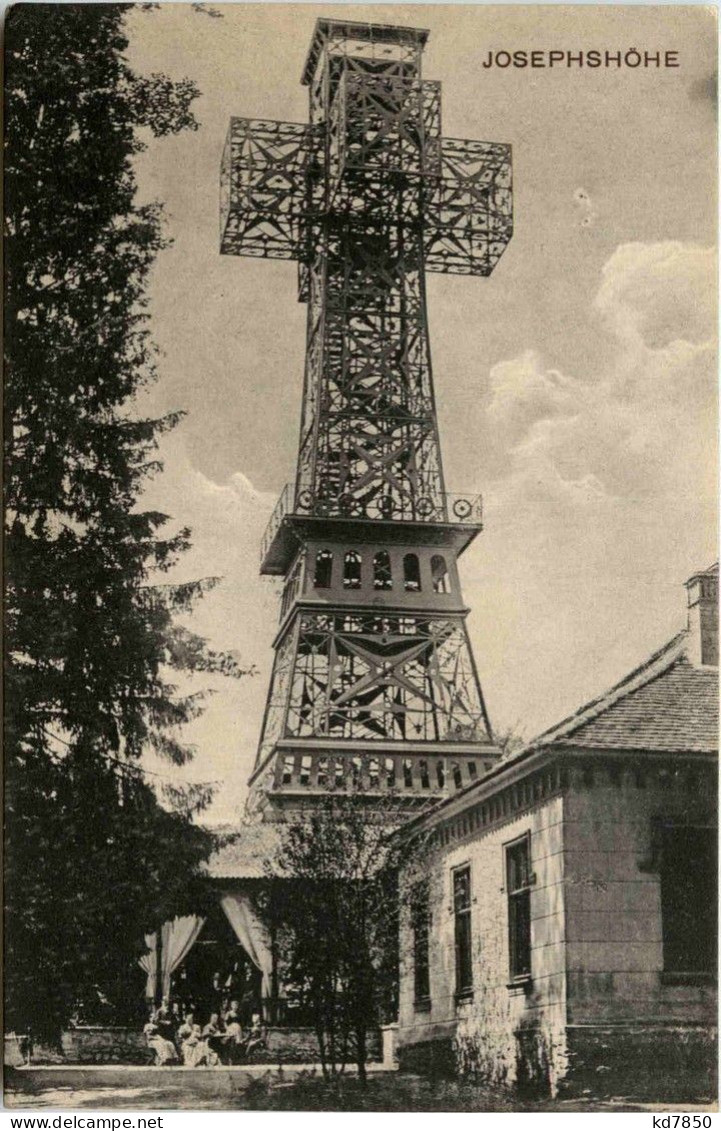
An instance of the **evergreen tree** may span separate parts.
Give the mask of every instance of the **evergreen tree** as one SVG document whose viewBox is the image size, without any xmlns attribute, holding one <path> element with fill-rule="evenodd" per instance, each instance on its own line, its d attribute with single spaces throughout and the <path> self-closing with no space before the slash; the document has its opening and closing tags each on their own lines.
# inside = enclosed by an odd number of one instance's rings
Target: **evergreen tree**
<svg viewBox="0 0 721 1131">
<path fill-rule="evenodd" d="M 192 756 L 178 729 L 202 709 L 202 694 L 181 692 L 187 672 L 243 673 L 234 657 L 216 653 L 178 621 L 211 582 L 159 585 L 158 574 L 169 569 L 189 543 L 188 530 L 165 534 L 167 516 L 142 510 L 142 484 L 157 468 L 157 439 L 180 418 L 138 419 L 132 398 L 157 375 L 146 311 L 148 272 L 165 242 L 160 204 L 137 205 L 133 159 L 150 133 L 157 138 L 196 126 L 190 107 L 198 92 L 191 81 L 135 74 L 126 63 L 125 5 L 27 4 L 10 9 L 6 30 L 6 384 L 5 388 L 6 490 L 6 1024 L 41 1035 L 57 1034 L 78 998 L 98 984 L 111 999 L 143 981 L 136 967 L 145 931 L 196 900 L 199 866 L 211 848 L 211 837 L 190 818 L 209 799 L 207 790 L 168 789 L 163 807 L 139 762 L 149 748 L 180 766 Z"/>
</svg>

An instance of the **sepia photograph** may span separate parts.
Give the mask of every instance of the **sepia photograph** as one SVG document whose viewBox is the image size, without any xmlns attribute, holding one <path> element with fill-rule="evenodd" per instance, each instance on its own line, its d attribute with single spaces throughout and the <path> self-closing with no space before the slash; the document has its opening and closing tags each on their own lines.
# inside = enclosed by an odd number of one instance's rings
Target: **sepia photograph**
<svg viewBox="0 0 721 1131">
<path fill-rule="evenodd" d="M 706 1129 L 718 1107 L 718 477 L 716 8 L 700 4 L 24 3 L 4 9 L 4 1107 L 14 1111 L 269 1112 L 685 1113 Z"/>
</svg>

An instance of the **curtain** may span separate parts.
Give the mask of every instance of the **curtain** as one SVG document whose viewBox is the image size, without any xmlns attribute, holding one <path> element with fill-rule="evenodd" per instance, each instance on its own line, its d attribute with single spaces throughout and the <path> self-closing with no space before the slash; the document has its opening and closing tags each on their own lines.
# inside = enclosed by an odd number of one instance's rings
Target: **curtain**
<svg viewBox="0 0 721 1131">
<path fill-rule="evenodd" d="M 162 927 L 161 940 L 162 996 L 167 997 L 170 992 L 170 982 L 173 971 L 180 965 L 194 945 L 205 921 L 201 916 L 187 915 L 165 922 Z"/>
<path fill-rule="evenodd" d="M 156 991 L 157 973 L 157 942 L 156 933 L 144 935 L 146 945 L 148 952 L 139 959 L 138 963 L 145 973 L 147 977 L 145 995 L 147 999 L 154 1000 Z"/>
<path fill-rule="evenodd" d="M 264 924 L 259 920 L 253 909 L 250 898 L 247 894 L 227 893 L 221 897 L 221 905 L 239 941 L 254 964 L 262 973 L 262 994 L 265 999 L 272 996 L 272 984 L 271 979 L 273 964 L 271 949 L 267 931 Z"/>
</svg>

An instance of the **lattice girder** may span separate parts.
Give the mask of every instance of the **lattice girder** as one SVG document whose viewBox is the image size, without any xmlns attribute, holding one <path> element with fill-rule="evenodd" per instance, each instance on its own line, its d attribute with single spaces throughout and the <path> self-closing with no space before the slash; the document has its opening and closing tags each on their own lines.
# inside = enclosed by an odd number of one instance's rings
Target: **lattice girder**
<svg viewBox="0 0 721 1131">
<path fill-rule="evenodd" d="M 511 151 L 508 145 L 450 139 L 442 139 L 442 171 L 428 209 L 425 231 L 425 266 L 428 271 L 486 276 L 491 273 L 511 238 L 513 229 Z"/>
<path fill-rule="evenodd" d="M 420 235 L 391 230 L 369 246 L 356 224 L 322 245 L 311 272 L 310 302 L 304 409 L 296 494 L 312 500 L 315 513 L 373 518 L 410 518 L 418 514 L 419 501 L 427 514 L 444 514 L 444 493 L 433 394 L 422 269 L 422 247 Z"/>
<path fill-rule="evenodd" d="M 231 119 L 221 171 L 221 251 L 228 254 L 299 260 L 303 265 L 298 289 L 301 300 L 308 298 L 308 265 L 326 237 L 330 256 L 335 241 L 354 230 L 368 248 L 375 247 L 379 264 L 385 242 L 395 229 L 397 241 L 404 231 L 423 231 L 423 258 L 420 270 L 489 276 L 509 242 L 513 231 L 511 154 L 510 145 L 440 137 L 440 83 L 344 70 L 326 120 L 313 125 L 240 118 Z"/>
<path fill-rule="evenodd" d="M 221 253 L 268 258 L 296 259 L 300 256 L 304 229 L 302 225 L 307 211 L 306 175 L 313 151 L 311 127 L 293 123 L 235 117 L 231 119 L 221 166 Z"/>
<path fill-rule="evenodd" d="M 391 181 L 395 192 L 403 188 L 404 221 L 408 222 L 413 218 L 409 211 L 415 207 L 414 217 L 419 216 L 423 200 L 423 182 L 440 176 L 440 84 L 345 71 L 331 107 L 327 130 L 329 142 L 328 203 L 340 212 L 372 214 L 379 205 L 387 214 L 389 203 L 382 201 Z"/>
<path fill-rule="evenodd" d="M 341 785 L 348 778 L 372 791 L 380 787 L 381 759 L 385 759 L 386 789 L 396 779 L 408 791 L 447 787 L 448 773 L 458 789 L 476 769 L 475 758 L 496 757 L 465 628 L 465 611 L 452 559 L 453 590 L 442 553 L 458 553 L 482 526 L 479 500 L 446 494 L 435 409 L 425 292 L 425 271 L 490 275 L 512 233 L 510 147 L 441 137 L 441 84 L 422 79 L 421 60 L 427 33 L 416 29 L 320 20 L 303 75 L 310 94 L 309 125 L 233 118 L 222 163 L 222 252 L 298 261 L 300 298 L 307 303 L 307 348 L 296 482 L 283 493 L 264 540 L 264 572 L 286 574 L 281 629 L 256 766 L 255 789 L 268 792 Z M 346 573 L 332 594 L 298 564 L 315 537 L 328 538 L 337 563 L 357 562 L 357 580 L 346 593 Z M 386 556 L 388 587 L 368 580 L 379 554 Z M 408 545 L 409 531 L 419 540 L 419 553 L 391 548 Z M 396 590 L 388 593 L 393 553 Z"/>
<path fill-rule="evenodd" d="M 354 612 L 310 613 L 301 613 L 278 651 L 261 746 L 260 759 L 281 738 L 324 738 L 342 741 L 375 741 L 490 742 L 490 735 L 463 620 L 430 614 L 393 616 Z"/>
</svg>

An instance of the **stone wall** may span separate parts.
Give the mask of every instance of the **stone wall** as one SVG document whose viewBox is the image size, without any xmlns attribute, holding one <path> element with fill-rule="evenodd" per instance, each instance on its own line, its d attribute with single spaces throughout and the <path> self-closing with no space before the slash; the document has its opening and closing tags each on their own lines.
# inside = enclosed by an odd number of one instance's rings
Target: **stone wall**
<svg viewBox="0 0 721 1131">
<path fill-rule="evenodd" d="M 66 1061 L 73 1063 L 114 1063 L 151 1064 L 155 1059 L 142 1032 L 133 1029 L 114 1027 L 103 1028 L 92 1026 L 82 1026 L 63 1032 L 61 1040 L 63 1056 Z"/>
<path fill-rule="evenodd" d="M 562 796 L 543 801 L 484 832 L 472 834 L 405 868 L 402 878 L 404 915 L 401 927 L 401 972 L 398 1051 L 401 1066 L 419 1068 L 426 1063 L 440 1069 L 452 1063 L 458 1072 L 476 1075 L 500 1086 L 523 1084 L 553 1090 L 566 1067 L 564 1044 L 565 1004 Z M 505 844 L 529 832 L 531 840 L 531 866 L 536 878 L 531 894 L 533 982 L 523 987 L 509 987 L 508 916 L 505 883 Z M 470 863 L 472 896 L 473 996 L 457 1003 L 455 993 L 455 944 L 452 899 L 452 869 Z M 427 878 L 431 887 L 430 1003 L 421 1008 L 415 1003 L 409 891 L 419 877 Z"/>
<path fill-rule="evenodd" d="M 35 1064 L 70 1063 L 75 1064 L 152 1064 L 155 1058 L 147 1043 L 142 1031 L 125 1027 L 80 1026 L 61 1032 L 60 1048 L 37 1044 L 32 1047 L 31 1062 Z"/>
<path fill-rule="evenodd" d="M 33 1050 L 31 1061 L 37 1064 L 63 1063 L 80 1064 L 154 1064 L 155 1054 L 148 1048 L 144 1035 L 139 1030 L 117 1027 L 81 1026 L 62 1032 L 60 1050 L 37 1045 Z M 257 1053 L 252 1058 L 254 1063 L 316 1064 L 319 1060 L 319 1050 L 314 1030 L 310 1028 L 269 1027 L 267 1031 L 268 1049 Z M 380 1059 L 380 1033 L 373 1030 L 368 1036 L 368 1059 L 376 1061 Z M 10 1063 L 22 1063 L 22 1057 L 16 1056 Z M 13 1041 L 11 1052 L 15 1052 L 17 1041 Z"/>
<path fill-rule="evenodd" d="M 653 860 L 652 825 L 655 818 L 715 822 L 715 789 L 701 788 L 699 773 L 679 762 L 674 773 L 661 766 L 642 767 L 610 762 L 591 762 L 590 754 L 585 768 L 573 768 L 565 805 L 565 886 L 569 1024 L 581 1025 L 646 1021 L 655 1025 L 716 1024 L 716 982 L 699 976 L 696 984 L 674 984 L 663 977 L 662 927 L 658 862 Z"/>
<path fill-rule="evenodd" d="M 268 1051 L 254 1055 L 254 1060 L 259 1063 L 293 1063 L 318 1064 L 320 1059 L 319 1049 L 315 1031 L 311 1028 L 300 1028 L 294 1029 L 277 1027 L 269 1027 L 268 1032 Z M 368 1032 L 367 1057 L 368 1061 L 378 1061 L 381 1057 L 381 1040 L 379 1030 Z"/>
<path fill-rule="evenodd" d="M 590 1094 L 600 1099 L 608 1095 L 632 1097 L 636 1100 L 685 1102 L 713 1102 L 717 1097 L 717 1034 L 715 1026 L 672 1024 L 602 1024 L 595 1025 L 570 1025 L 567 1030 L 568 1075 L 560 1084 L 560 1092 L 565 1098 Z"/>
<path fill-rule="evenodd" d="M 684 1100 L 715 1094 L 716 984 L 710 975 L 675 976 L 664 969 L 659 875 L 652 829 L 659 820 L 714 824 L 716 795 L 711 768 L 677 757 L 662 762 L 612 759 L 589 750 L 567 767 L 562 793 L 504 817 L 506 806 L 487 806 L 498 823 L 486 829 L 458 815 L 452 818 L 456 839 L 440 836 L 437 845 L 406 865 L 401 879 L 405 912 L 401 925 L 399 1061 L 403 1068 L 434 1072 L 456 1071 L 478 1074 L 498 1085 L 602 1094 L 605 1088 L 617 1094 Z M 532 984 L 523 989 L 508 986 L 507 898 L 504 890 L 504 844 L 528 832 L 531 840 L 531 866 L 536 878 L 531 891 Z M 473 996 L 456 1002 L 452 868 L 466 864 L 472 869 Z M 420 878 L 429 881 L 431 892 L 430 1003 L 414 1003 L 410 889 Z"/>
</svg>

